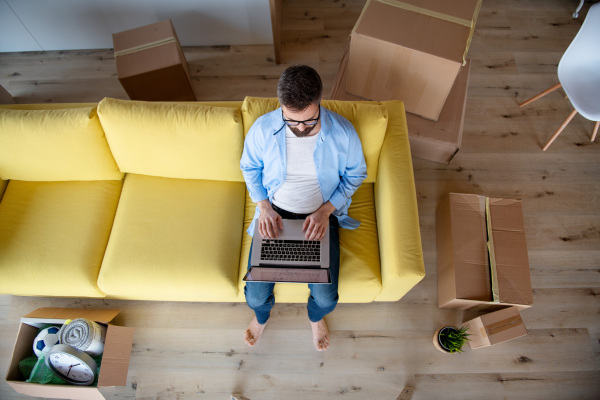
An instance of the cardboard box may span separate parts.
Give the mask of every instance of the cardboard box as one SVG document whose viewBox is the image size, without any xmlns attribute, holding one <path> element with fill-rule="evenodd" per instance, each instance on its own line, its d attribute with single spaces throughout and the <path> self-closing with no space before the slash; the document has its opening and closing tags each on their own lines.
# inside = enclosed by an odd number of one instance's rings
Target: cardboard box
<svg viewBox="0 0 600 400">
<path fill-rule="evenodd" d="M 196 101 L 187 63 L 173 26 L 170 19 L 141 27 L 113 34 L 113 40 L 118 78 L 131 100 L 160 101 Z"/>
<path fill-rule="evenodd" d="M 476 349 L 489 346 L 527 335 L 527 331 L 517 307 L 510 307 L 501 310 L 480 316 L 467 322 L 468 326 L 469 342 L 471 349 Z"/>
<path fill-rule="evenodd" d="M 440 163 L 449 163 L 458 151 L 461 145 L 470 68 L 470 61 L 467 59 L 467 64 L 462 67 L 439 117 L 437 122 L 425 119 L 410 113 L 406 114 L 407 124 L 412 156 Z M 345 91 L 347 77 L 348 57 L 348 47 L 343 55 L 330 98 L 337 100 L 359 101 L 364 100 Z"/>
<path fill-rule="evenodd" d="M 464 63 L 482 0 L 369 0 L 352 31 L 350 48 L 346 92 L 371 100 L 403 100 L 407 111 L 437 122 L 442 109 L 461 67 Z"/>
<path fill-rule="evenodd" d="M 6 89 L 0 85 L 0 104 L 13 104 L 15 103 L 14 99 Z"/>
<path fill-rule="evenodd" d="M 109 324 L 119 312 L 118 310 L 89 310 L 89 309 L 73 309 L 73 308 L 41 308 L 22 318 L 10 364 L 5 380 L 16 392 L 35 397 L 60 398 L 60 399 L 103 400 L 104 398 L 97 387 L 122 386 L 126 385 L 129 362 L 132 347 L 134 328 L 122 327 Z M 45 323 L 61 324 L 68 319 L 86 318 L 107 326 L 105 344 L 97 387 L 66 385 L 44 385 L 24 382 L 29 378 L 22 376 L 19 370 L 19 362 L 33 354 L 32 344 L 37 334 L 40 325 Z"/>
<path fill-rule="evenodd" d="M 411 146 L 411 152 L 414 156 L 431 161 L 448 164 L 458 152 L 461 146 L 470 69 L 470 60 L 467 60 L 467 64 L 462 67 L 443 107 L 437 122 L 426 119 L 407 112 L 407 124 Z"/>
<path fill-rule="evenodd" d="M 532 307 L 533 301 L 521 200 L 492 198 L 476 195 L 451 193 L 442 200 L 437 212 L 438 304 L 440 308 L 469 309 L 480 307 L 515 305 L 521 308 Z"/>
</svg>

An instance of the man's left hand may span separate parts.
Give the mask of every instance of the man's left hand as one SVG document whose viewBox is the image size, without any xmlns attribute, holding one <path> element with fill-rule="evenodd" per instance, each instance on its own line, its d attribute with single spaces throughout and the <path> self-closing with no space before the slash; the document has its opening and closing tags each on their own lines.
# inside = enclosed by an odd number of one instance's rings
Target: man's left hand
<svg viewBox="0 0 600 400">
<path fill-rule="evenodd" d="M 307 240 L 319 240 L 323 238 L 329 226 L 329 217 L 331 213 L 335 210 L 335 207 L 328 201 L 313 213 L 307 217 L 304 223 L 303 228 L 306 232 L 305 236 Z"/>
</svg>

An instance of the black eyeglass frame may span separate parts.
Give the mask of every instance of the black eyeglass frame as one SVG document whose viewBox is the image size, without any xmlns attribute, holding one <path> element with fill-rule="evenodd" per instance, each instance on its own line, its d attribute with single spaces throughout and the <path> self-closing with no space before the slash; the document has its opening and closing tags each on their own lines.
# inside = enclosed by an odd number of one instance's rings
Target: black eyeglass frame
<svg viewBox="0 0 600 400">
<path fill-rule="evenodd" d="M 318 113 L 317 117 L 308 119 L 303 121 L 299 121 L 286 119 L 282 108 L 282 118 L 284 122 L 286 125 L 295 127 L 301 124 L 303 124 L 306 126 L 313 126 L 317 124 L 320 118 L 320 103 L 319 106 Z"/>
</svg>

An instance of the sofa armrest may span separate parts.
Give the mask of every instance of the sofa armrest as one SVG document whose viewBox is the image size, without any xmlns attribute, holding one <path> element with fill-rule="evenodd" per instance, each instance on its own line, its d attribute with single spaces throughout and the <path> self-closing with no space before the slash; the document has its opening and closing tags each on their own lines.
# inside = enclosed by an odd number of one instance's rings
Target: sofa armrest
<svg viewBox="0 0 600 400">
<path fill-rule="evenodd" d="M 382 281 L 382 289 L 375 301 L 397 301 L 425 277 L 425 273 L 421 243 L 417 201 L 406 119 L 403 102 L 398 101 L 381 102 L 387 107 L 389 118 L 388 127 L 380 154 L 377 178 L 374 186 Z"/>
</svg>

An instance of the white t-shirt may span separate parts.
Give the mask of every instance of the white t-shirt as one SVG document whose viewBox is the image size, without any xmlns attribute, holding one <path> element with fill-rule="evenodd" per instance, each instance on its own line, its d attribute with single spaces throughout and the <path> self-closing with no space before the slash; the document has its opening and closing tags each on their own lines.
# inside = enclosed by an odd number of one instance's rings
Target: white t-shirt
<svg viewBox="0 0 600 400">
<path fill-rule="evenodd" d="M 286 178 L 284 182 L 278 190 L 273 194 L 273 203 L 277 206 L 288 211 L 301 214 L 308 214 L 317 210 L 324 202 L 323 196 L 318 182 L 314 157 L 314 152 L 318 134 L 304 137 L 298 137 L 286 126 L 286 151 L 287 155 Z"/>
</svg>

